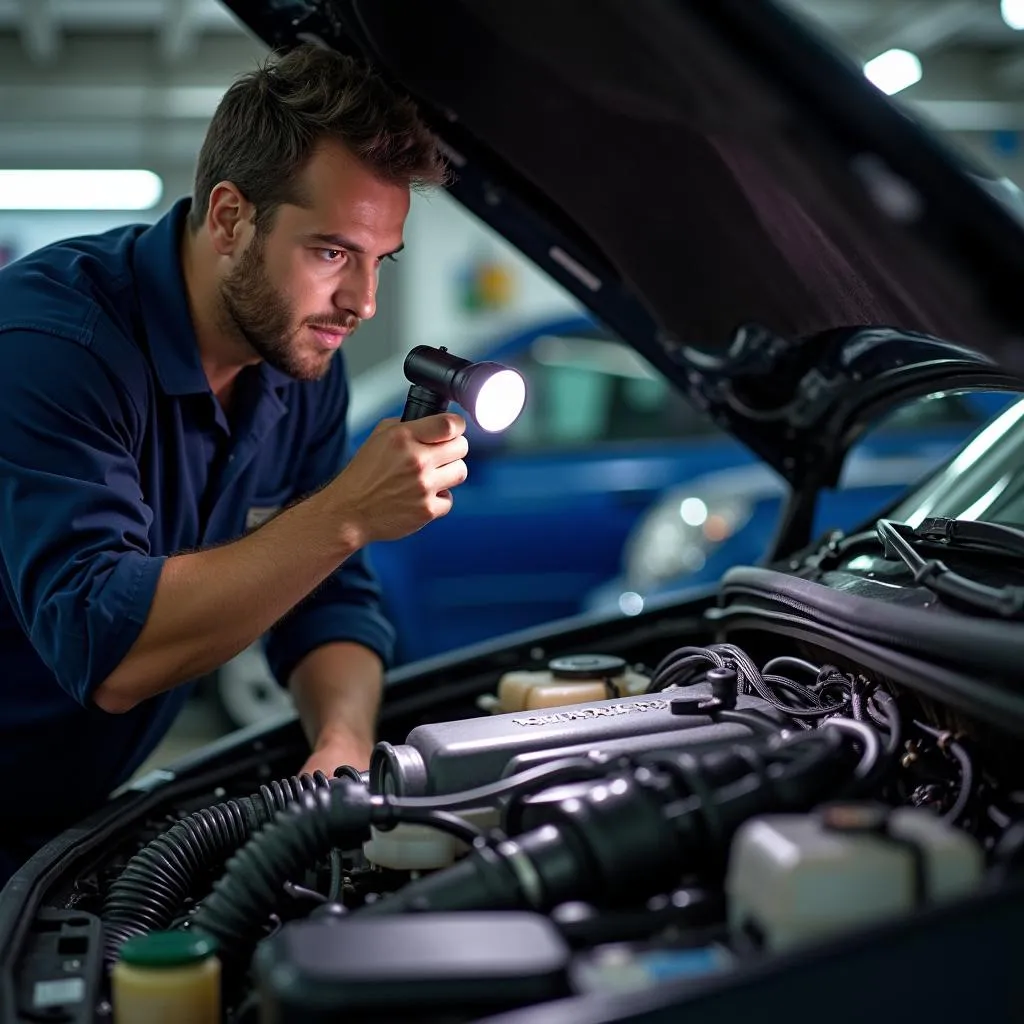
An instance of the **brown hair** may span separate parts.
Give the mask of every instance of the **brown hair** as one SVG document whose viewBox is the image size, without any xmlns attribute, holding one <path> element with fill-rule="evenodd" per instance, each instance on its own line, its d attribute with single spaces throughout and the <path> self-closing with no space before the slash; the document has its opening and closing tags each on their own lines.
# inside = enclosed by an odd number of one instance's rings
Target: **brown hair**
<svg viewBox="0 0 1024 1024">
<path fill-rule="evenodd" d="M 304 204 L 299 177 L 319 141 L 328 138 L 339 140 L 382 181 L 416 187 L 446 183 L 446 169 L 435 139 L 419 118 L 412 101 L 395 93 L 370 67 L 346 55 L 307 43 L 237 79 L 222 98 L 210 124 L 198 160 L 189 223 L 192 231 L 198 230 L 205 220 L 210 194 L 218 181 L 231 181 L 255 207 L 256 230 L 268 230 L 277 207 L 283 203 Z"/>
</svg>

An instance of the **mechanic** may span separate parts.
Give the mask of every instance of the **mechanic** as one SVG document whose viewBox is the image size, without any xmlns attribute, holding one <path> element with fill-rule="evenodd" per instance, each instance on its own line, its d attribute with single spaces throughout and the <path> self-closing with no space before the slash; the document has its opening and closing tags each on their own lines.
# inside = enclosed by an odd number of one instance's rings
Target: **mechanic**
<svg viewBox="0 0 1024 1024">
<path fill-rule="evenodd" d="M 180 199 L 160 221 L 68 240 L 25 256 L 0 274 L 0 884 L 41 843 L 85 816 L 128 779 L 164 735 L 196 681 L 266 634 L 268 660 L 293 694 L 312 752 L 302 771 L 369 765 L 382 682 L 394 640 L 365 549 L 370 542 L 400 539 L 451 510 L 453 489 L 466 478 L 464 419 L 447 413 L 408 423 L 385 419 L 356 453 L 346 443 L 347 377 L 338 350 L 361 322 L 374 315 L 379 265 L 399 252 L 412 189 L 442 183 L 446 173 L 438 146 L 412 106 L 356 60 L 308 45 L 239 78 L 222 97 L 198 158 L 193 197 Z"/>
</svg>

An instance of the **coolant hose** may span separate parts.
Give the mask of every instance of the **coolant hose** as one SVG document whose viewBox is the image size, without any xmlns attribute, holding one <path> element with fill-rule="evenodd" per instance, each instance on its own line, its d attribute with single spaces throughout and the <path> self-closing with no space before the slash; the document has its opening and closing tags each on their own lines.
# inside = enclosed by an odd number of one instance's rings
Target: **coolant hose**
<svg viewBox="0 0 1024 1024">
<path fill-rule="evenodd" d="M 212 892 L 197 909 L 186 926 L 201 929 L 217 938 L 226 969 L 245 965 L 265 930 L 266 922 L 278 904 L 285 882 L 336 847 L 351 848 L 370 838 L 370 824 L 392 824 L 392 813 L 381 797 L 372 797 L 365 786 L 347 779 L 335 779 L 331 787 L 303 793 L 299 799 L 280 812 L 227 862 L 223 876 L 214 884 Z"/>
<path fill-rule="evenodd" d="M 121 946 L 132 937 L 167 927 L 182 910 L 186 898 L 192 894 L 199 879 L 221 869 L 228 857 L 277 814 L 309 792 L 329 790 L 330 780 L 323 772 L 318 771 L 262 785 L 258 793 L 246 797 L 230 799 L 188 815 L 149 843 L 130 860 L 120 875 L 112 884 L 103 905 L 104 956 L 108 963 L 115 961 Z"/>
</svg>

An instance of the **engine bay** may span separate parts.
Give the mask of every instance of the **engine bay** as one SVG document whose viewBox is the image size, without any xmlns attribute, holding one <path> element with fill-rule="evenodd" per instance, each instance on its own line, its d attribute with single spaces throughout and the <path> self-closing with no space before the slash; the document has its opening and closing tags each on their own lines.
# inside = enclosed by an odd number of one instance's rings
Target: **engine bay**
<svg viewBox="0 0 1024 1024">
<path fill-rule="evenodd" d="M 286 775 L 296 746 L 274 733 L 234 752 L 231 770 L 208 772 L 117 831 L 50 887 L 24 945 L 18 971 L 18 1020 L 213 1021 L 473 1021 L 589 997 L 603 1000 L 728 983 L 731 976 L 1006 886 L 1024 849 L 1024 796 L 1014 738 L 825 647 L 770 629 L 750 629 L 726 641 L 692 625 L 680 644 L 681 619 L 664 616 L 641 628 L 563 636 L 563 643 L 509 649 L 449 672 L 459 685 L 416 695 L 384 722 L 368 773 L 340 765 L 333 778 Z M 152 950 L 169 935 L 189 938 L 191 951 L 172 970 Z"/>
</svg>

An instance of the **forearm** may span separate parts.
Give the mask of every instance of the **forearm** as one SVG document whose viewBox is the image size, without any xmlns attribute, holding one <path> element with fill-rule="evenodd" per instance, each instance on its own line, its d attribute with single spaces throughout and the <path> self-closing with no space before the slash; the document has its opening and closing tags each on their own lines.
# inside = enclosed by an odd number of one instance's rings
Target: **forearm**
<svg viewBox="0 0 1024 1024">
<path fill-rule="evenodd" d="M 383 669 L 380 659 L 373 651 L 359 644 L 350 642 L 336 642 L 321 646 L 308 654 L 294 669 L 288 682 L 307 738 L 313 751 L 342 747 L 353 747 L 368 753 L 373 744 L 382 691 Z"/>
<path fill-rule="evenodd" d="M 93 698 L 99 707 L 112 712 L 126 711 L 143 699 L 214 670 L 265 633 L 274 623 L 309 594 L 360 546 L 355 530 L 348 530 L 321 492 L 288 509 L 255 532 L 222 547 L 171 557 L 164 565 L 144 628 L 124 659 L 96 691 Z"/>
</svg>

